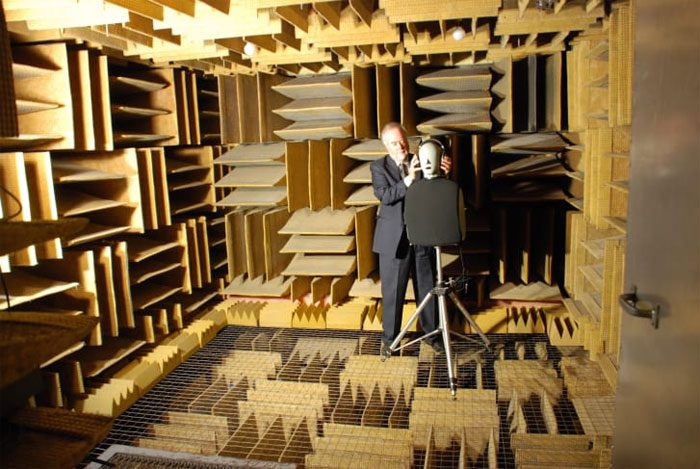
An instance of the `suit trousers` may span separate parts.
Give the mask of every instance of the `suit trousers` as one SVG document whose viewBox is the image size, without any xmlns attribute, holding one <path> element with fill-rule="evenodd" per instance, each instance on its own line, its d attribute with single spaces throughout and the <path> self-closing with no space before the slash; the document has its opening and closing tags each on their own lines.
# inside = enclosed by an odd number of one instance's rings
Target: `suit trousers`
<svg viewBox="0 0 700 469">
<path fill-rule="evenodd" d="M 434 286 L 435 268 L 435 253 L 432 247 L 409 245 L 404 237 L 403 242 L 395 256 L 379 253 L 379 265 L 381 281 L 382 303 L 382 316 L 383 328 L 382 341 L 391 344 L 401 330 L 404 303 L 409 274 L 413 276 L 413 285 L 417 306 Z M 420 321 L 421 327 L 426 333 L 437 329 L 436 299 L 434 296 L 420 314 Z"/>
</svg>

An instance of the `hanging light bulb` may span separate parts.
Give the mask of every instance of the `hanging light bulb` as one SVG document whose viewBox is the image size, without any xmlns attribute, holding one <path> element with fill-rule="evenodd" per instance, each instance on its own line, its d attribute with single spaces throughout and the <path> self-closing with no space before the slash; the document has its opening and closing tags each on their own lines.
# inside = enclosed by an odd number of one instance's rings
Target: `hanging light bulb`
<svg viewBox="0 0 700 469">
<path fill-rule="evenodd" d="M 452 31 L 452 36 L 456 41 L 460 41 L 464 39 L 466 35 L 466 31 L 460 26 L 458 26 Z"/>
<path fill-rule="evenodd" d="M 253 56 L 257 53 L 257 49 L 256 45 L 250 42 L 246 42 L 246 43 L 243 50 L 245 54 L 249 56 Z"/>
<path fill-rule="evenodd" d="M 554 10 L 555 2 L 554 0 L 536 0 L 535 3 L 535 7 L 540 10 L 542 10 L 546 12 L 550 12 Z"/>
</svg>

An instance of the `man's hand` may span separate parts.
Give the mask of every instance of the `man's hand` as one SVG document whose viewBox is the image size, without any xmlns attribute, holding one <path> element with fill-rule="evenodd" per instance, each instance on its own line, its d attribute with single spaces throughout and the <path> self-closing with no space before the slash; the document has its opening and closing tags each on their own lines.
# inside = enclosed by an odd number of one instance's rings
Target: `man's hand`
<svg viewBox="0 0 700 469">
<path fill-rule="evenodd" d="M 445 155 L 441 158 L 440 166 L 442 170 L 445 174 L 449 174 L 452 164 L 451 159 L 449 156 Z"/>
<path fill-rule="evenodd" d="M 416 174 L 419 170 L 421 172 L 420 161 L 417 155 L 414 155 L 409 164 L 408 169 L 408 174 L 411 178 L 411 180 L 415 180 Z"/>
</svg>

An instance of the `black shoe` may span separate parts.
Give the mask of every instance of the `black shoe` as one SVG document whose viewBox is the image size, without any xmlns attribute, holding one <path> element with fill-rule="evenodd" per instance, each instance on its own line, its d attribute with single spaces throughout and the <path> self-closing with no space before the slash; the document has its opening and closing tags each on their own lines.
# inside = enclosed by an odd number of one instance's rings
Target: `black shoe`
<svg viewBox="0 0 700 469">
<path fill-rule="evenodd" d="M 382 340 L 381 342 L 380 351 L 380 361 L 384 361 L 390 357 L 392 353 L 391 350 L 391 344 L 386 342 Z"/>
<path fill-rule="evenodd" d="M 444 354 L 445 352 L 445 348 L 442 340 L 433 340 L 435 341 L 430 341 L 429 344 L 433 350 L 436 354 Z"/>
</svg>

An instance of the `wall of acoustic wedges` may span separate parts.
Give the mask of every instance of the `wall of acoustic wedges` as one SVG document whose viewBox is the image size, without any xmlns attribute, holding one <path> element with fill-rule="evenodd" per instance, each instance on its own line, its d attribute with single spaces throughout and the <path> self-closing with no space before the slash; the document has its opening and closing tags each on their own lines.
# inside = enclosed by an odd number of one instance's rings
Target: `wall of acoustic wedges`
<svg viewBox="0 0 700 469">
<path fill-rule="evenodd" d="M 570 82 L 568 90 L 570 128 L 579 132 L 581 144 L 575 145 L 575 151 L 581 152 L 581 162 L 571 176 L 583 180 L 583 194 L 569 201 L 579 210 L 568 213 L 567 221 L 569 246 L 566 265 L 565 286 L 571 297 L 564 302 L 570 315 L 580 327 L 585 348 L 589 350 L 591 357 L 598 358 L 602 369 L 610 382 L 615 388 L 620 348 L 620 310 L 616 300 L 623 290 L 631 126 L 632 114 L 631 91 L 633 56 L 634 4 L 614 7 L 602 30 L 579 36 L 568 54 L 568 62 Z"/>
<path fill-rule="evenodd" d="M 377 133 L 386 121 L 401 120 L 411 134 L 445 135 L 455 159 L 454 177 L 464 186 L 468 202 L 467 265 L 474 284 L 470 299 L 483 308 L 477 322 L 488 332 L 547 332 L 553 344 L 582 345 L 599 361 L 610 383 L 616 382 L 620 319 L 616 299 L 622 288 L 631 112 L 632 7 L 616 4 L 601 26 L 579 34 L 565 53 L 554 39 L 538 54 L 491 53 L 492 61 L 455 67 L 420 66 L 397 61 L 403 52 L 377 49 L 376 45 L 347 51 L 348 71 L 295 76 L 261 73 L 211 76 L 183 68 L 150 68 L 109 57 L 94 48 L 68 42 L 12 46 L 13 72 L 19 134 L 0 138 L 0 182 L 22 201 L 21 221 L 82 217 L 89 220 L 85 229 L 66 239 L 49 241 L 0 257 L 10 300 L 0 297 L 0 309 L 55 312 L 99 318 L 85 346 L 42 368 L 48 389 L 36 401 L 115 416 L 226 324 L 380 330 L 379 279 L 371 244 L 377 202 L 370 187 L 369 162 L 385 154 Z M 566 308 L 485 308 L 487 301 L 538 280 L 553 286 L 563 278 Z M 235 302 L 254 297 L 290 299 L 233 308 L 227 302 L 205 319 L 191 321 L 221 294 Z M 416 33 L 405 49 L 415 56 L 437 39 Z M 522 35 L 522 23 L 503 17 L 498 23 L 502 37 Z M 481 24 L 468 39 L 472 44 L 489 39 L 489 24 Z M 16 203 L 0 193 L 1 213 L 11 212 Z M 333 48 L 334 35 L 324 34 L 316 42 Z M 359 52 L 375 60 L 370 66 L 359 64 Z M 450 264 L 447 272 L 458 271 L 453 251 Z M 263 47 L 258 60 L 263 65 L 267 52 Z M 450 60 L 459 62 L 458 44 Z M 321 27 L 309 23 L 309 36 Z M 402 6 L 386 1 L 386 10 Z M 112 365 L 130 363 L 116 372 Z M 568 212 L 556 204 L 569 202 Z"/>
<path fill-rule="evenodd" d="M 12 72 L 17 105 L 18 135 L 1 138 L 0 178 L 3 185 L 22 202 L 18 220 L 27 221 L 78 217 L 86 219 L 88 225 L 77 234 L 24 248 L 0 258 L 8 296 L 3 296 L 0 309 L 53 312 L 60 316 L 82 315 L 99 319 L 83 347 L 42 370 L 49 387 L 37 400 L 57 406 L 83 407 L 112 365 L 137 356 L 149 344 L 158 343 L 187 324 L 223 288 L 227 274 L 226 230 L 222 211 L 216 205 L 214 160 L 228 149 L 221 146 L 219 103 L 217 81 L 184 69 L 149 68 L 110 59 L 95 49 L 63 42 L 33 45 L 12 45 Z M 4 192 L 0 199 L 5 215 L 16 211 L 19 204 Z"/>
</svg>

